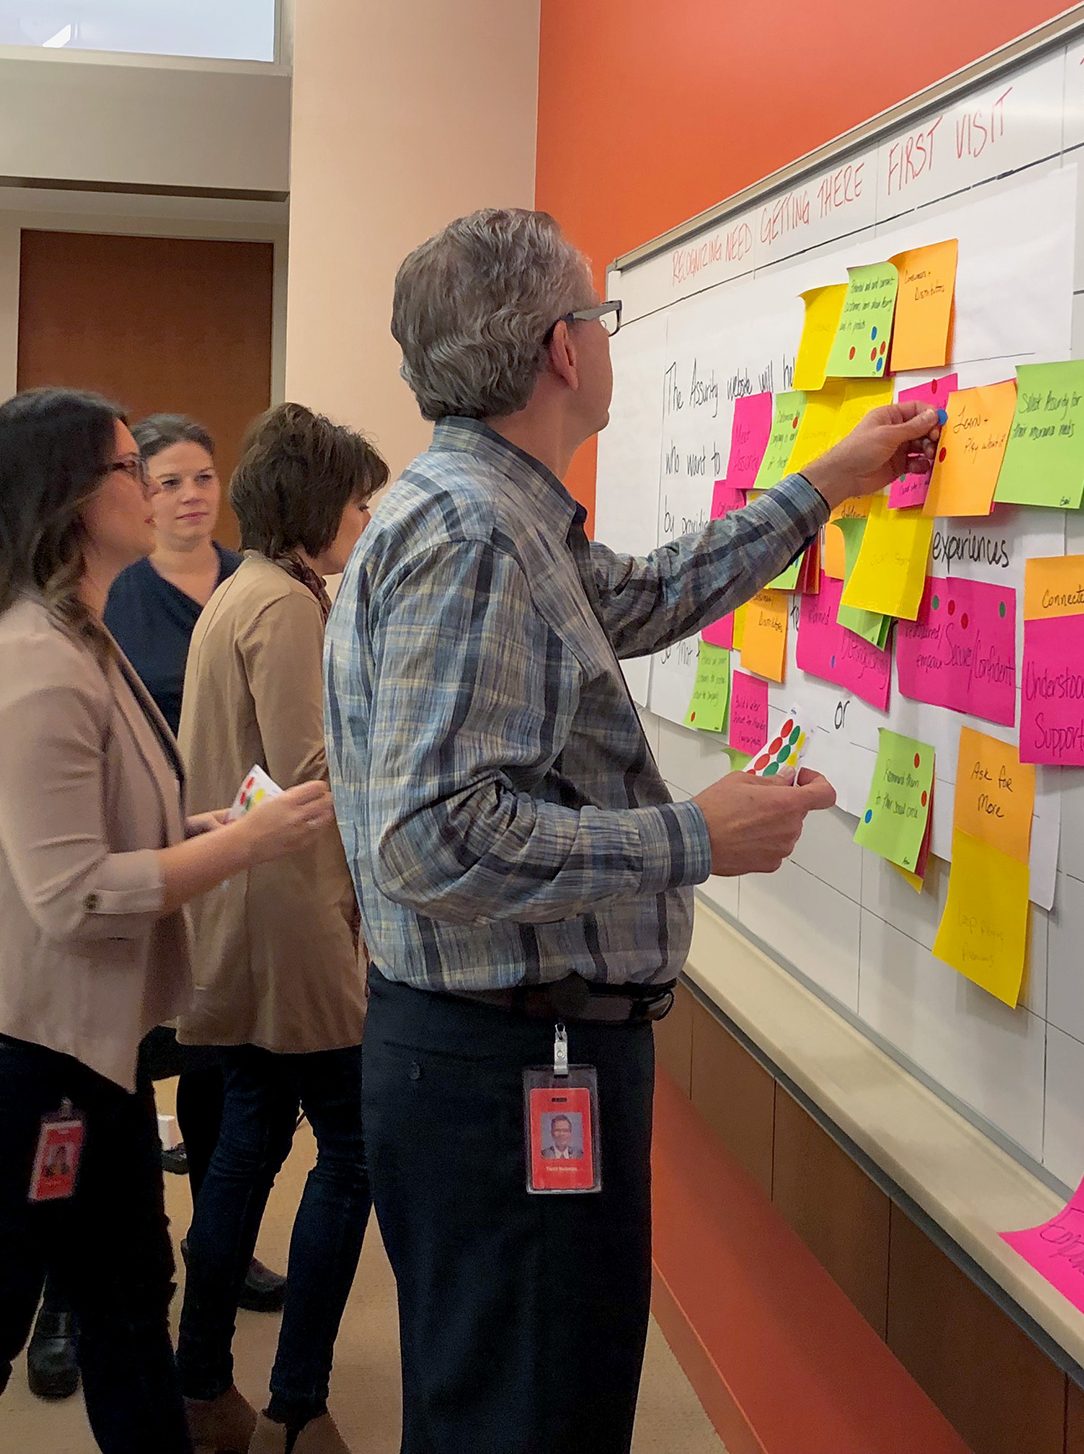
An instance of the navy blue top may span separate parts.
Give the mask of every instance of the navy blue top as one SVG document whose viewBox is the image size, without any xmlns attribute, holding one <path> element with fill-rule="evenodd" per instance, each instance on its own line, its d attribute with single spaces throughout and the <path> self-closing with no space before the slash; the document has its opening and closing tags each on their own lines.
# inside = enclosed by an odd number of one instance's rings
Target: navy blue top
<svg viewBox="0 0 1084 1454">
<path fill-rule="evenodd" d="M 142 559 L 122 572 L 111 589 L 105 611 L 105 623 L 138 674 L 176 736 L 179 728 L 184 677 L 191 636 L 202 609 L 198 602 L 161 576 L 148 559 Z M 215 543 L 220 565 L 218 585 L 231 576 L 241 563 L 242 556 Z"/>
</svg>

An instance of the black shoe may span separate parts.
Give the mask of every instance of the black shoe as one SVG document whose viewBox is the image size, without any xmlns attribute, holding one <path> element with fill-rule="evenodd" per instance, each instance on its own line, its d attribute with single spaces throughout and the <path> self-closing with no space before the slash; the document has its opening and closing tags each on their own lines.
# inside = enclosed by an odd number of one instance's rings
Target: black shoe
<svg viewBox="0 0 1084 1454">
<path fill-rule="evenodd" d="M 278 1312 L 284 1305 L 287 1281 L 286 1277 L 275 1273 L 267 1268 L 257 1259 L 252 1258 L 239 1299 L 239 1307 L 256 1312 Z"/>
<path fill-rule="evenodd" d="M 189 1171 L 188 1162 L 183 1141 L 172 1148 L 163 1148 L 161 1152 L 161 1164 L 164 1171 L 180 1175 L 187 1175 Z"/>
<path fill-rule="evenodd" d="M 28 1382 L 31 1392 L 39 1398 L 49 1400 L 64 1400 L 75 1394 L 79 1386 L 80 1376 L 76 1355 L 74 1316 L 67 1307 L 43 1305 L 39 1312 L 27 1351 Z"/>
<path fill-rule="evenodd" d="M 239 1307 L 249 1311 L 270 1313 L 280 1311 L 284 1305 L 287 1279 L 265 1267 L 258 1259 L 252 1258 L 238 1301 Z M 181 1256 L 187 1266 L 188 1250 L 187 1238 L 180 1243 Z"/>
</svg>

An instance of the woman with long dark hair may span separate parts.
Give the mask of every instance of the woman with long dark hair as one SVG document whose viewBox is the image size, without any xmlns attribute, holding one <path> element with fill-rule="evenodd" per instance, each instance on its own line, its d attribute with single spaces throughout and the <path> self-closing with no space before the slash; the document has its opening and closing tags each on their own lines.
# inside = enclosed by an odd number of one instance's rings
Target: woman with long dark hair
<svg viewBox="0 0 1084 1454">
<path fill-rule="evenodd" d="M 186 817 L 184 772 L 171 731 L 102 622 L 107 594 L 118 573 L 153 549 L 152 483 L 121 410 L 101 398 L 68 390 L 37 390 L 0 405 L 0 968 L 0 1392 L 28 1335 L 44 1273 L 54 1271 L 78 1316 L 80 1363 L 90 1424 L 104 1454 L 189 1454 L 189 1440 L 167 1327 L 173 1265 L 163 1198 L 156 1115 L 149 1081 L 137 1071 L 138 1046 L 148 1030 L 181 1012 L 192 991 L 183 905 L 236 874 L 316 841 L 333 820 L 325 785 L 308 782 L 229 824 L 221 811 Z M 48 1176 L 49 1153 L 62 1143 L 70 1149 L 71 1175 Z"/>
</svg>

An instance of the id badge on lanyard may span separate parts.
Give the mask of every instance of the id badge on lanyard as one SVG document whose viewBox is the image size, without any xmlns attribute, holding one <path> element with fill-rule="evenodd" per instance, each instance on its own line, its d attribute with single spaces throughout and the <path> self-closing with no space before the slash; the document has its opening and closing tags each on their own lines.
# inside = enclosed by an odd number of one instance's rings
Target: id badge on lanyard
<svg viewBox="0 0 1084 1454">
<path fill-rule="evenodd" d="M 74 1194 L 85 1136 L 85 1123 L 83 1117 L 66 1098 L 57 1112 L 42 1118 L 28 1194 L 29 1202 L 36 1203 L 68 1199 Z"/>
<path fill-rule="evenodd" d="M 523 1070 L 525 1144 L 528 1192 L 532 1194 L 581 1194 L 601 1191 L 601 1178 L 597 1071 L 591 1066 L 569 1064 L 567 1031 L 562 1023 L 555 1024 L 554 1065 Z"/>
</svg>

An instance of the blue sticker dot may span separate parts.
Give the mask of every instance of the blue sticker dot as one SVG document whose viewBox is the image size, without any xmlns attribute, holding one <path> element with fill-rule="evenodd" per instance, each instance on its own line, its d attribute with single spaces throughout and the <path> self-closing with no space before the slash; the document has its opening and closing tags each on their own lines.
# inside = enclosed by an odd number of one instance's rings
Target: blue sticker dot
<svg viewBox="0 0 1084 1454">
<path fill-rule="evenodd" d="M 876 340 L 878 335 L 878 330 L 875 325 L 871 330 L 871 336 L 872 340 Z"/>
<path fill-rule="evenodd" d="M 836 657 L 834 654 L 831 657 L 831 661 L 830 663 L 833 670 L 836 666 Z"/>
<path fill-rule="evenodd" d="M 884 366 L 884 359 L 880 357 L 877 361 L 876 366 L 877 372 L 879 373 L 883 370 Z"/>
<path fill-rule="evenodd" d="M 871 810 L 867 810 L 864 816 L 864 822 L 867 824 L 871 822 L 873 814 Z"/>
</svg>

